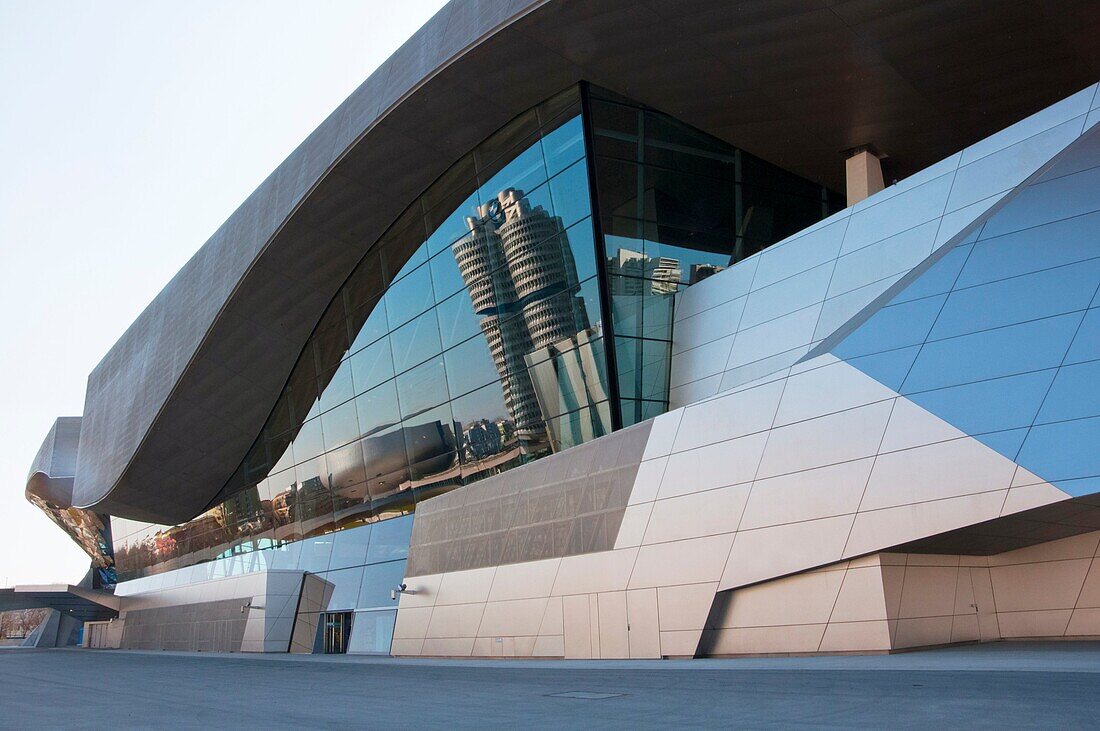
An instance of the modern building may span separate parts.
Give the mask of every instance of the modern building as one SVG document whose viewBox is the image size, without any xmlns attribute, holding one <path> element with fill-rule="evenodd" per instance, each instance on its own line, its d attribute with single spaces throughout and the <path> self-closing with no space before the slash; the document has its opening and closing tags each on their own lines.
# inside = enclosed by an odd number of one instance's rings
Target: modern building
<svg viewBox="0 0 1100 731">
<path fill-rule="evenodd" d="M 26 493 L 89 552 L 95 569 L 84 587 L 56 588 L 51 596 L 96 601 L 118 617 L 84 632 L 94 646 L 276 652 L 367 652 L 402 656 L 681 657 L 779 653 L 867 652 L 1008 638 L 1100 637 L 1100 76 L 1100 8 L 1094 2 L 787 2 L 517 0 L 483 3 L 454 1 L 411 38 L 301 145 L 182 268 L 89 375 L 84 415 L 57 421 L 33 466 Z"/>
</svg>

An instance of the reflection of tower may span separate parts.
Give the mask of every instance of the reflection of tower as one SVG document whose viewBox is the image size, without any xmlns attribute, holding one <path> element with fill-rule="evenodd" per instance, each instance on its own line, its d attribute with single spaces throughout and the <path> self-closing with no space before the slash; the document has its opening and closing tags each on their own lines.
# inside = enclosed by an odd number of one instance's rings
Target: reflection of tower
<svg viewBox="0 0 1100 731">
<path fill-rule="evenodd" d="M 493 200 L 477 209 L 477 217 L 466 218 L 470 232 L 453 246 L 454 255 L 502 382 L 506 406 L 522 439 L 528 441 L 545 436 L 545 425 L 524 357 L 532 351 L 573 336 L 588 326 L 579 298 L 569 290 L 577 284 L 576 268 L 560 218 L 550 216 L 541 206 L 533 208 L 521 190 L 505 189 Z"/>
<path fill-rule="evenodd" d="M 533 209 L 521 191 L 507 190 L 498 196 L 503 209 L 504 221 L 498 229 L 509 271 L 517 294 L 522 304 L 523 317 L 530 335 L 533 348 L 537 349 L 571 336 L 588 325 L 582 320 L 576 297 L 564 293 L 577 284 L 576 268 L 569 247 L 564 245 L 561 219 L 550 217 L 541 207 Z"/>
<path fill-rule="evenodd" d="M 670 257 L 652 257 L 630 249 L 620 248 L 616 255 L 609 258 L 609 272 L 613 275 L 611 279 L 612 295 L 642 296 L 647 294 L 670 295 L 678 292 L 683 273 L 682 266 L 678 260 Z"/>
<path fill-rule="evenodd" d="M 480 318 L 480 327 L 487 340 L 492 358 L 501 379 L 505 405 L 517 426 L 522 432 L 536 432 L 541 426 L 541 419 L 535 404 L 531 385 L 523 370 L 523 356 L 530 348 L 529 336 L 521 319 L 516 317 L 518 306 L 515 287 L 505 263 L 502 245 L 495 221 L 487 213 L 488 205 L 478 209 L 481 218 L 470 217 L 466 219 L 471 232 L 454 244 L 452 250 L 470 297 L 474 311 Z"/>
</svg>

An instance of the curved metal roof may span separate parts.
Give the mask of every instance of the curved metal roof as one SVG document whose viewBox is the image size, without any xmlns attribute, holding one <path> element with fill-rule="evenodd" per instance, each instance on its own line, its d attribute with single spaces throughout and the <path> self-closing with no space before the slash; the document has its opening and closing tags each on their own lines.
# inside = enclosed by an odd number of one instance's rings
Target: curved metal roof
<svg viewBox="0 0 1100 731">
<path fill-rule="evenodd" d="M 749 3 L 724 0 L 453 0 L 396 52 L 281 164 L 194 256 L 136 320 L 89 377 L 72 503 L 129 518 L 167 523 L 185 521 L 201 511 L 233 472 L 252 443 L 319 316 L 356 263 L 402 209 L 463 154 L 517 114 L 582 78 L 629 96 L 815 181 L 843 188 L 843 150 L 870 143 L 889 156 L 889 176 L 901 178 L 1095 81 L 1100 75 L 1100 7 L 1088 0 L 986 3 L 981 0 L 757 0 Z"/>
<path fill-rule="evenodd" d="M 52 502 L 62 508 L 68 508 L 72 506 L 73 483 L 76 467 L 81 427 L 81 417 L 58 417 L 44 439 L 28 473 L 26 491 L 28 498 L 32 495 Z"/>
</svg>

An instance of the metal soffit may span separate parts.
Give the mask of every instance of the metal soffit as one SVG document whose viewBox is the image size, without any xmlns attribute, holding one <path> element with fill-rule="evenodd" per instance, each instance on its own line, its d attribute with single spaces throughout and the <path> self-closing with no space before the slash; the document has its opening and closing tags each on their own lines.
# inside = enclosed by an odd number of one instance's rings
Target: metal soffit
<svg viewBox="0 0 1100 731">
<path fill-rule="evenodd" d="M 1057 3 L 954 0 L 924 3 L 799 0 L 764 2 L 521 0 L 449 3 L 392 56 L 280 165 L 183 268 L 131 326 L 89 377 L 73 504 L 138 519 L 172 524 L 195 516 L 225 483 L 257 435 L 305 342 L 327 304 L 360 258 L 403 208 L 464 153 L 523 110 L 582 79 L 630 96 L 815 181 L 843 188 L 842 150 L 873 142 L 888 158 L 888 177 L 903 177 L 1095 81 L 1100 74 L 1100 8 L 1084 0 Z"/>
</svg>

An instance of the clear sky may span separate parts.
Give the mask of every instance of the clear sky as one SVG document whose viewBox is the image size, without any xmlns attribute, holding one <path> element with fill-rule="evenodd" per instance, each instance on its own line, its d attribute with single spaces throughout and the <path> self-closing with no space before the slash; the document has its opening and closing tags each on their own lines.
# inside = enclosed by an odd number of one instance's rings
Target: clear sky
<svg viewBox="0 0 1100 731">
<path fill-rule="evenodd" d="M 0 587 L 19 583 L 76 582 L 87 571 L 88 557 L 23 497 L 27 470 L 55 416 L 82 414 L 87 375 L 132 321 L 181 266 L 257 186 L 346 96 L 444 4 L 444 0 L 227 0 L 102 2 L 33 0 L 0 0 L 0 563 Z"/>
</svg>

